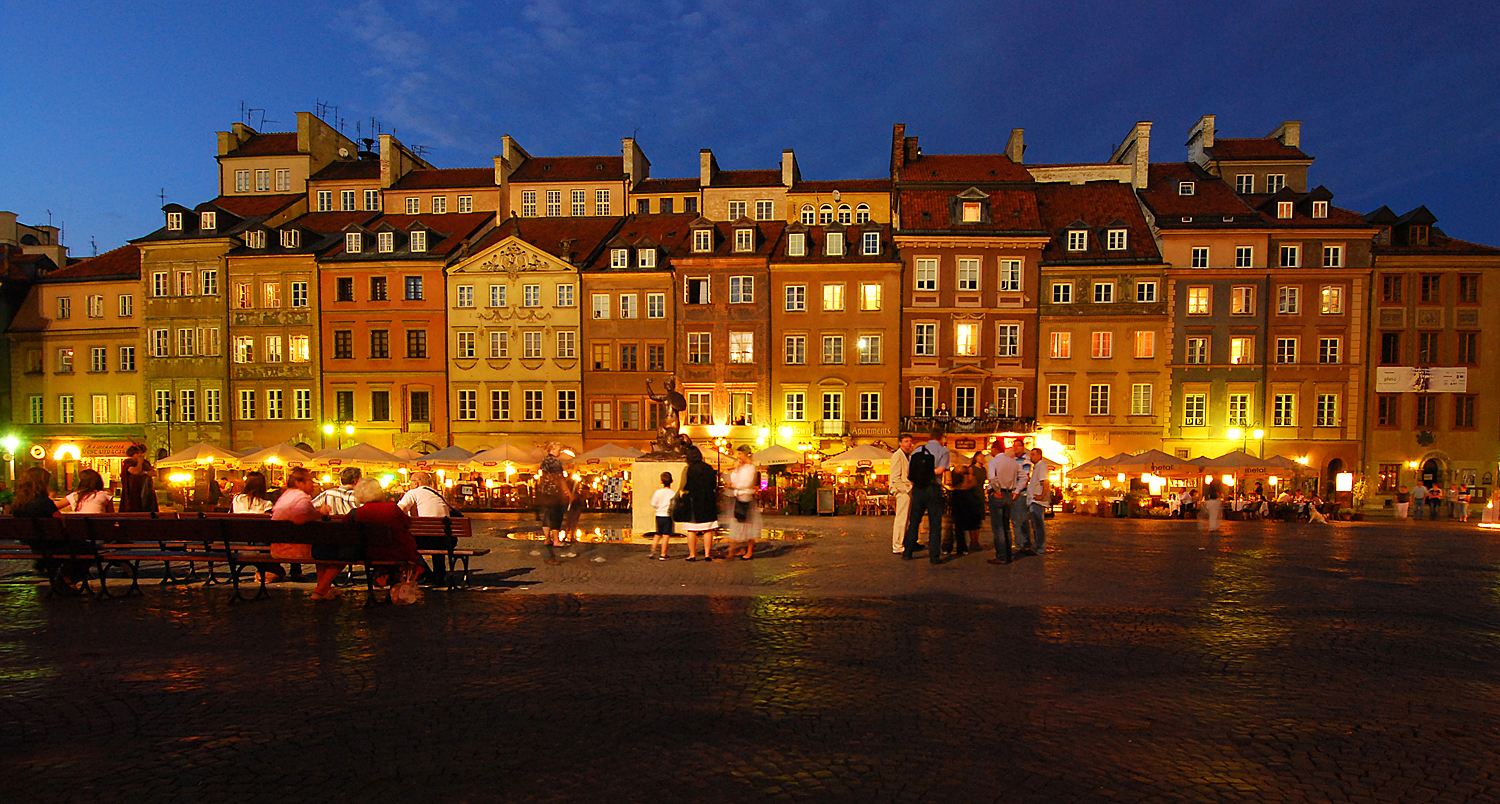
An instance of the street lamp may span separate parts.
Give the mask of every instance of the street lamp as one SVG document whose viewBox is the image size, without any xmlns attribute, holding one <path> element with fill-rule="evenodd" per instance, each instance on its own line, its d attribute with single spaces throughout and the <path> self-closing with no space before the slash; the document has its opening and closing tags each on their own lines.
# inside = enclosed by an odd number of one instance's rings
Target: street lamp
<svg viewBox="0 0 1500 804">
<path fill-rule="evenodd" d="M 0 445 L 3 445 L 9 466 L 10 479 L 13 483 L 15 479 L 14 462 L 14 457 L 16 452 L 19 447 L 20 441 L 14 435 L 9 435 L 0 441 Z"/>
</svg>

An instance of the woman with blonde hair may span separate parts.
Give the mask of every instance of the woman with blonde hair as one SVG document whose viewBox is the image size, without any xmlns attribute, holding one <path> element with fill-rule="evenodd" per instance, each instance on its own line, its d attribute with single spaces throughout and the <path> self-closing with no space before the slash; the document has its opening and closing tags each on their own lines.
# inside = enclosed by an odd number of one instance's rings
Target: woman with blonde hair
<svg viewBox="0 0 1500 804">
<path fill-rule="evenodd" d="M 754 498 L 759 488 L 759 474 L 754 464 L 751 448 L 742 444 L 736 451 L 737 465 L 730 473 L 729 480 L 734 495 L 733 516 L 728 535 L 729 545 L 725 560 L 733 560 L 739 545 L 746 546 L 741 560 L 751 560 L 761 526 L 760 514 Z"/>
</svg>

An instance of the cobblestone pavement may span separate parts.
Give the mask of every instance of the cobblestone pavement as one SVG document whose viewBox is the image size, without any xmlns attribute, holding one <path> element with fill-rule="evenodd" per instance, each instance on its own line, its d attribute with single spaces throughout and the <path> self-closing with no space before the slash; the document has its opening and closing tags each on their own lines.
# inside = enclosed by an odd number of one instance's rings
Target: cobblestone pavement
<svg viewBox="0 0 1500 804">
<path fill-rule="evenodd" d="M 316 604 L 297 586 L 261 603 L 229 607 L 222 589 L 150 587 L 145 600 L 55 600 L 15 576 L 0 586 L 0 788 L 8 801 L 778 801 L 1500 801 L 1500 536 L 1459 527 L 1360 523 L 1330 527 L 1229 523 L 1223 535 L 1200 534 L 1192 524 L 1060 518 L 1049 535 L 1058 552 L 997 568 L 972 555 L 941 566 L 893 558 L 881 519 L 793 522 L 819 538 L 774 544 L 752 562 L 647 562 L 643 546 L 589 545 L 557 567 L 528 555 L 534 546 L 493 535 L 521 523 L 501 518 L 482 523 L 496 549 L 479 575 L 487 591 L 428 593 L 420 606 L 363 608 L 353 599 Z"/>
</svg>

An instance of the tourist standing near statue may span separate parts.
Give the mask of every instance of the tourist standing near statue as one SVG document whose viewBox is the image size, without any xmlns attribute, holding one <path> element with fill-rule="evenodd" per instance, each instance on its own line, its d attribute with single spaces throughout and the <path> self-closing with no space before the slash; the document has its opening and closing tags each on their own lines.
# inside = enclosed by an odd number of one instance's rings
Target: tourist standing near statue
<svg viewBox="0 0 1500 804">
<path fill-rule="evenodd" d="M 679 504 L 685 506 L 683 517 L 679 519 L 687 536 L 689 553 L 687 561 L 695 561 L 698 536 L 703 535 L 703 560 L 712 561 L 712 541 L 714 532 L 719 528 L 719 474 L 703 460 L 701 451 L 696 445 L 689 445 L 686 450 L 687 467 L 684 476 L 684 486 Z"/>
<path fill-rule="evenodd" d="M 753 461 L 753 453 L 749 446 L 741 445 L 736 451 L 737 465 L 730 473 L 729 480 L 734 496 L 732 520 L 729 529 L 729 544 L 726 559 L 735 559 L 737 547 L 742 545 L 746 548 L 740 558 L 751 561 L 761 525 L 760 513 L 754 497 L 759 489 L 759 473 Z"/>
<path fill-rule="evenodd" d="M 908 477 L 909 458 L 914 446 L 913 436 L 909 434 L 901 434 L 898 444 L 898 449 L 892 454 L 889 478 L 889 487 L 894 503 L 894 518 L 892 536 L 892 554 L 903 554 L 906 528 L 911 505 L 912 485 Z"/>
</svg>

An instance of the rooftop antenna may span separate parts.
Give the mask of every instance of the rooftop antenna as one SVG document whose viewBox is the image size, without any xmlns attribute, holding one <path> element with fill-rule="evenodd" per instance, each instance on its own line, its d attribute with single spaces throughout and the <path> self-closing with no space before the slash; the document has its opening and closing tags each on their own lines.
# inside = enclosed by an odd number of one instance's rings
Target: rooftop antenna
<svg viewBox="0 0 1500 804">
<path fill-rule="evenodd" d="M 98 250 L 97 246 L 96 237 L 91 236 L 91 244 L 93 256 L 98 256 Z"/>
<path fill-rule="evenodd" d="M 163 208 L 165 205 L 165 200 L 166 196 L 164 187 L 162 187 L 159 193 L 159 197 L 161 201 Z"/>
<path fill-rule="evenodd" d="M 423 159 L 431 150 L 424 144 L 415 144 L 409 147 L 413 154 Z"/>
<path fill-rule="evenodd" d="M 48 219 L 48 227 L 52 226 L 52 212 L 49 208 L 47 211 Z"/>
</svg>

